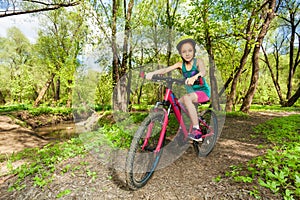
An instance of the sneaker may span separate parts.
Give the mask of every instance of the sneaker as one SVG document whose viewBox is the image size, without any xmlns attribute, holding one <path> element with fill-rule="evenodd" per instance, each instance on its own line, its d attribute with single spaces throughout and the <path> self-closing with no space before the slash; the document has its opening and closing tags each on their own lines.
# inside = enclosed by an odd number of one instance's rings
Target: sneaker
<svg viewBox="0 0 300 200">
<path fill-rule="evenodd" d="M 199 142 L 200 141 L 202 141 L 202 134 L 201 130 L 193 128 L 192 133 L 189 133 L 188 136 L 191 140 Z"/>
</svg>

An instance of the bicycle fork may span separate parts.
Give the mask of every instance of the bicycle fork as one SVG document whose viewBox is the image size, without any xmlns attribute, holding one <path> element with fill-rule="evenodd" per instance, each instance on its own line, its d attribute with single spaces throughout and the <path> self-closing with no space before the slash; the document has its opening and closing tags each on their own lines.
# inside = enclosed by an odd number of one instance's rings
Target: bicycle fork
<svg viewBox="0 0 300 200">
<path fill-rule="evenodd" d="M 163 108 L 164 113 L 164 117 L 161 131 L 160 132 L 160 136 L 158 142 L 158 143 L 154 151 L 154 153 L 156 153 L 160 152 L 165 136 L 166 132 L 166 130 L 169 118 L 168 117 L 168 112 L 164 109 Z M 148 127 L 148 128 L 145 139 L 142 146 L 142 150 L 147 150 L 147 147 L 149 139 L 151 136 L 153 126 L 153 122 L 151 122 Z"/>
</svg>

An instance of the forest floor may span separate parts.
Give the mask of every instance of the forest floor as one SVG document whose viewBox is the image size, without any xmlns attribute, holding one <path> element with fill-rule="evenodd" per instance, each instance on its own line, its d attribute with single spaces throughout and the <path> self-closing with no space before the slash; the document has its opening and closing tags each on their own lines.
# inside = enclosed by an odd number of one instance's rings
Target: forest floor
<svg viewBox="0 0 300 200">
<path fill-rule="evenodd" d="M 61 199 L 99 199 L 103 200 L 108 199 L 171 199 L 201 200 L 212 199 L 255 199 L 248 194 L 254 190 L 261 190 L 260 199 L 269 199 L 271 200 L 282 199 L 280 196 L 272 194 L 269 190 L 256 186 L 239 182 L 234 182 L 231 177 L 225 176 L 226 172 L 230 171 L 230 167 L 234 165 L 246 164 L 250 159 L 265 153 L 266 149 L 257 148 L 261 143 L 265 145 L 267 141 L 261 137 L 254 137 L 253 127 L 274 117 L 292 114 L 283 112 L 279 113 L 269 112 L 253 112 L 247 117 L 233 117 L 227 116 L 221 135 L 212 153 L 207 158 L 200 158 L 196 156 L 192 147 L 187 148 L 183 154 L 174 162 L 167 166 L 155 172 L 153 176 L 146 186 L 136 191 L 132 191 L 127 188 L 125 182 L 125 172 L 117 170 L 95 158 L 92 153 L 88 154 L 84 157 L 79 156 L 65 161 L 59 165 L 81 166 L 80 168 L 63 173 L 61 168 L 55 172 L 53 181 L 44 188 L 35 187 L 30 179 L 25 180 L 26 186 L 23 190 L 9 192 L 8 187 L 15 181 L 16 177 L 12 175 L 6 175 L 0 176 L 0 199 L 18 199 L 22 200 L 29 199 L 56 199 L 59 193 L 66 191 L 66 195 L 62 195 Z M 13 145 L 9 138 L 3 136 L 3 130 L 0 130 L 1 138 L 1 152 Z M 36 144 L 40 146 L 40 139 L 33 134 L 29 134 L 33 139 L 30 143 L 36 140 Z M 218 176 L 220 181 L 215 181 Z"/>
</svg>

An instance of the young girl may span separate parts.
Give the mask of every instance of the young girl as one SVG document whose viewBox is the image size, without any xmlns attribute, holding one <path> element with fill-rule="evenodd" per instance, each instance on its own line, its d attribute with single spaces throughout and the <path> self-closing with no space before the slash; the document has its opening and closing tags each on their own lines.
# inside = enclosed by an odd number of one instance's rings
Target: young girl
<svg viewBox="0 0 300 200">
<path fill-rule="evenodd" d="M 182 62 L 178 62 L 175 64 L 166 68 L 160 69 L 146 74 L 146 79 L 151 80 L 153 75 L 161 75 L 167 73 L 176 69 L 180 69 L 183 75 L 186 79 L 186 84 L 187 94 L 181 97 L 179 101 L 184 104 L 187 109 L 190 118 L 193 126 L 193 129 L 191 133 L 189 133 L 189 138 L 196 141 L 201 141 L 202 134 L 200 129 L 198 120 L 196 106 L 195 108 L 194 103 L 203 103 L 209 101 L 210 93 L 210 89 L 205 79 L 203 78 L 206 74 L 206 70 L 203 61 L 200 59 L 196 59 L 195 56 L 196 48 L 195 50 L 196 42 L 192 39 L 184 39 L 178 43 L 176 47 L 178 51 L 182 58 Z M 202 85 L 193 85 L 194 83 L 199 77 L 202 77 Z"/>
</svg>

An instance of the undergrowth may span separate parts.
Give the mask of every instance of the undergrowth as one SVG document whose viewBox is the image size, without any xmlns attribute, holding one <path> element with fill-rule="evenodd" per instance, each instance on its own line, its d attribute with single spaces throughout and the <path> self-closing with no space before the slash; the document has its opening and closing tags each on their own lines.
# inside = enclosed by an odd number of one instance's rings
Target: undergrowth
<svg viewBox="0 0 300 200">
<path fill-rule="evenodd" d="M 84 155 L 86 151 L 85 150 L 81 140 L 78 138 L 73 138 L 68 141 L 61 143 L 49 144 L 40 149 L 38 148 L 31 148 L 9 156 L 7 162 L 7 166 L 11 174 L 16 174 L 17 178 L 13 185 L 9 187 L 9 191 L 20 190 L 26 187 L 25 178 L 29 176 L 34 186 L 41 187 L 41 188 L 52 182 L 54 173 L 58 164 L 67 159 L 80 155 Z M 16 168 L 13 168 L 13 162 L 17 161 L 20 160 L 24 160 L 27 162 Z"/>
<path fill-rule="evenodd" d="M 42 105 L 38 107 L 33 107 L 32 105 L 26 104 L 17 104 L 15 105 L 10 105 L 0 106 L 0 113 L 12 112 L 19 111 L 24 111 L 24 110 L 28 111 L 30 115 L 37 116 L 42 114 L 46 114 L 63 115 L 67 115 L 72 113 L 72 108 L 62 107 L 56 107 L 44 106 Z"/>
<path fill-rule="evenodd" d="M 291 115 L 291 116 L 275 118 L 257 126 L 254 128 L 255 134 L 261 134 L 267 138 L 273 145 L 271 149 L 268 149 L 265 155 L 257 157 L 248 162 L 247 166 L 231 166 L 231 171 L 226 173 L 227 176 L 233 177 L 235 181 L 247 183 L 256 183 L 263 187 L 270 189 L 275 194 L 279 194 L 286 200 L 300 199 L 300 140 L 299 136 L 300 130 L 300 115 Z M 250 194 L 259 199 L 260 197 L 257 187 L 254 187 Z"/>
</svg>

